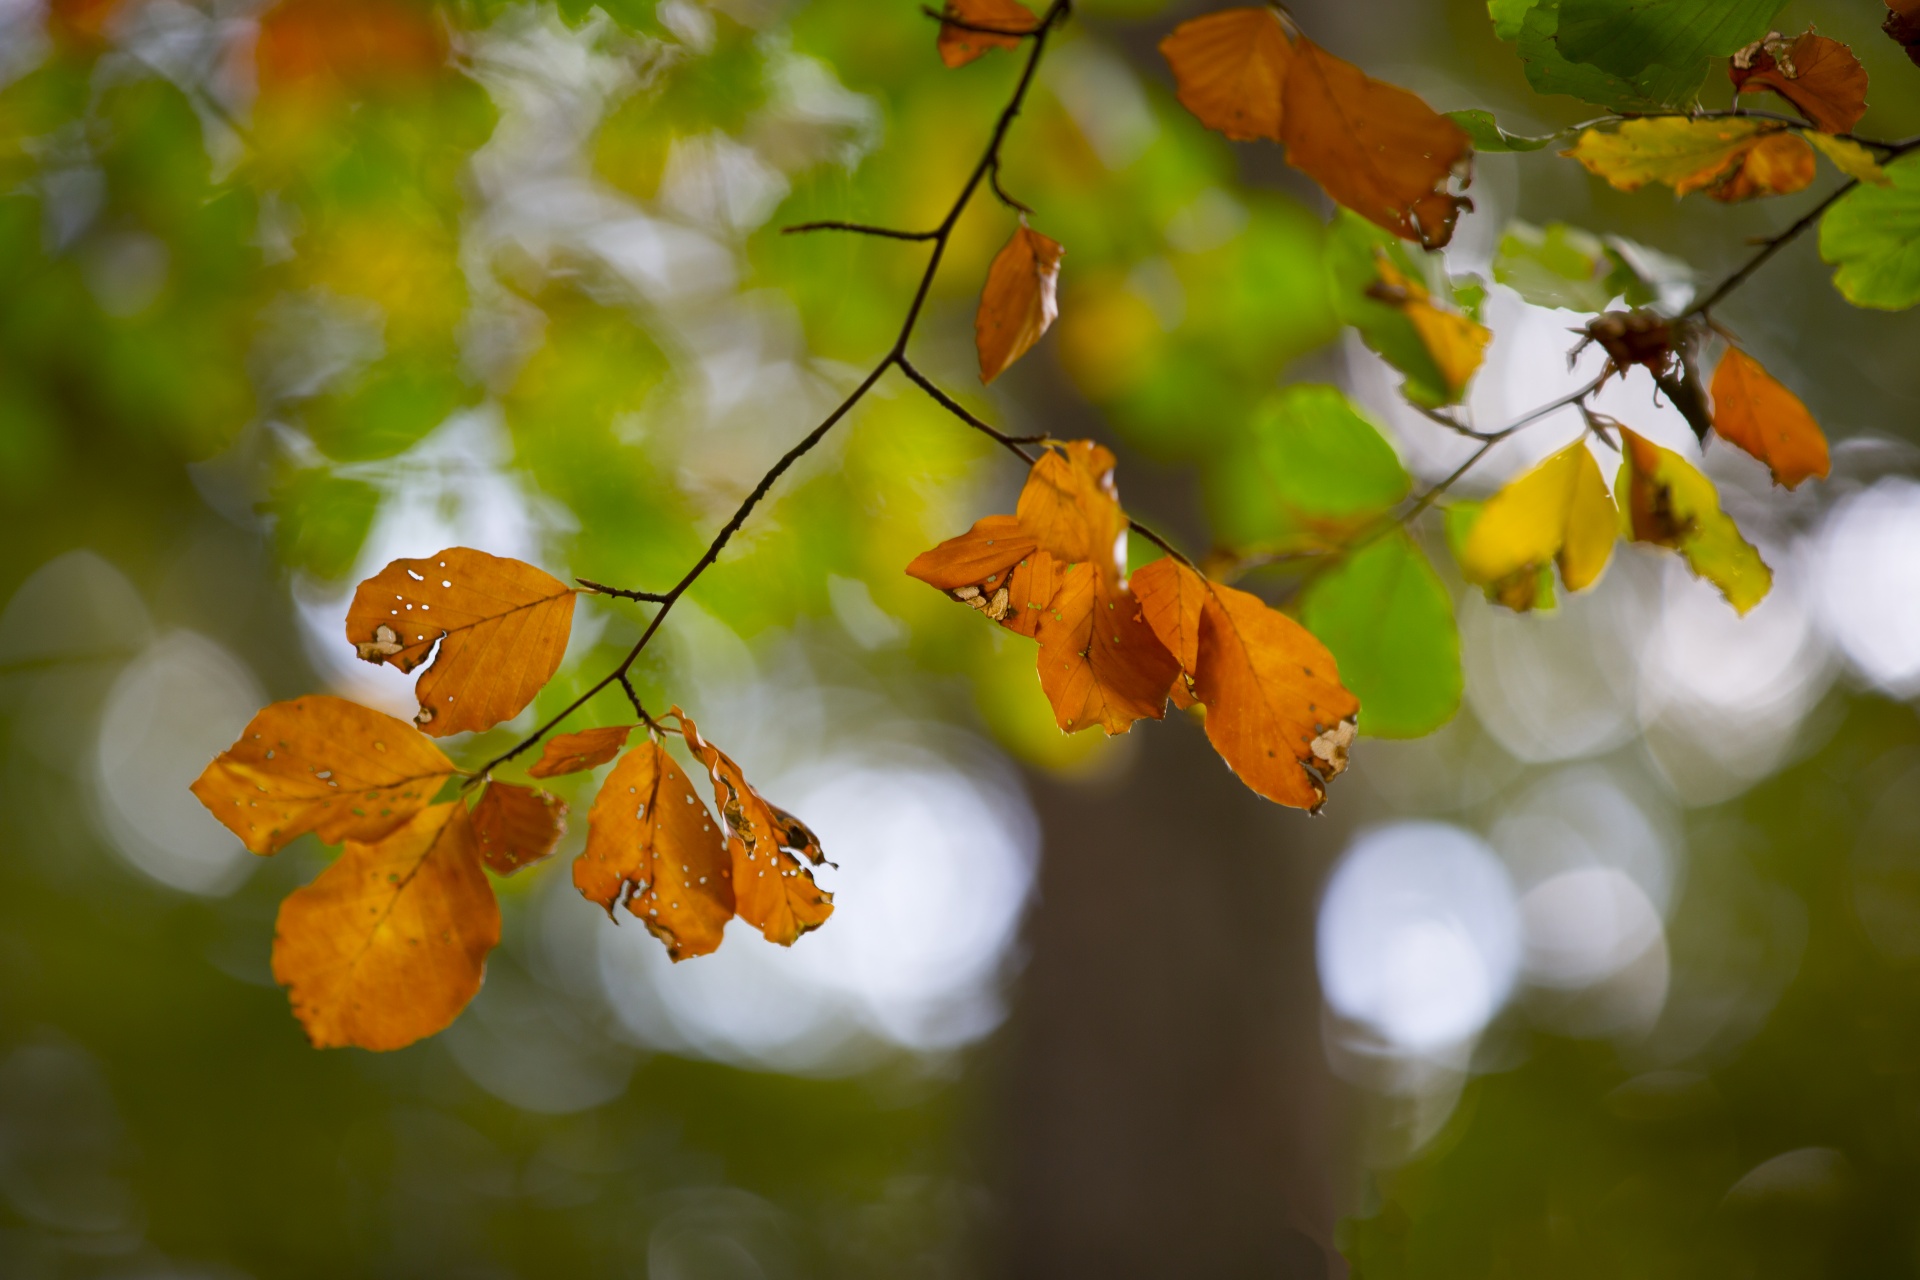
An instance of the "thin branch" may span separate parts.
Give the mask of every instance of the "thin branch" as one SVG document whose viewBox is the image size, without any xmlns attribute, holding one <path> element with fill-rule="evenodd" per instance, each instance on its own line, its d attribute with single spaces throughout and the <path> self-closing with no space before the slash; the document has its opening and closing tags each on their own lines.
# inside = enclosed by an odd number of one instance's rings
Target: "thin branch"
<svg viewBox="0 0 1920 1280">
<path fill-rule="evenodd" d="M 582 578 L 576 578 L 576 582 L 590 594 L 605 596 L 649 603 L 663 603 L 668 599 L 665 594 L 617 588 Z"/>
<path fill-rule="evenodd" d="M 786 235 L 823 231 L 839 231 L 907 241 L 928 241 L 936 239 L 941 234 L 937 231 L 908 231 L 865 224 L 841 221 L 817 221 L 784 227 L 781 234 Z"/>
<path fill-rule="evenodd" d="M 1694 303 L 1682 316 L 1705 315 L 1741 285 L 1781 249 L 1812 227 L 1831 206 L 1859 185 L 1859 179 L 1850 179 L 1838 187 L 1786 229 L 1762 242 L 1759 251 L 1702 299 Z"/>
<path fill-rule="evenodd" d="M 1031 216 L 1033 211 L 1029 206 L 1007 193 L 1000 182 L 1000 165 L 997 158 L 990 171 L 990 182 L 993 193 L 1003 204 L 1023 215 Z"/>
</svg>

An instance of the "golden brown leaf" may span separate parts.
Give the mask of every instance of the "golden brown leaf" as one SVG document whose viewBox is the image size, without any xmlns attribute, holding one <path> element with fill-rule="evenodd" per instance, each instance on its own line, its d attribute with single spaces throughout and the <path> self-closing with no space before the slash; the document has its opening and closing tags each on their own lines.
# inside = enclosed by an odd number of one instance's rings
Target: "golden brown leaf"
<svg viewBox="0 0 1920 1280">
<path fill-rule="evenodd" d="M 254 717 L 235 744 L 209 764 L 191 788 L 200 801 L 254 853 L 270 855 L 309 830 L 329 844 L 347 840 L 376 840 L 397 829 L 428 805 L 444 782 L 458 771 L 449 759 L 410 724 L 336 697 L 316 695 L 268 706 Z"/>
<path fill-rule="evenodd" d="M 1765 196 L 1791 194 L 1803 189 L 1812 182 L 1816 172 L 1815 153 L 1806 140 L 1796 133 L 1783 131 L 1766 135 L 1741 154 L 1735 166 L 1723 177 L 1708 188 L 1709 197 L 1724 204 Z"/>
<path fill-rule="evenodd" d="M 1849 133 L 1865 112 L 1870 77 L 1847 45 L 1809 30 L 1789 41 L 1775 33 L 1733 54 L 1728 71 L 1738 94 L 1772 90 L 1791 102 L 1817 129 L 1830 134 Z"/>
<path fill-rule="evenodd" d="M 1270 7 L 1221 10 L 1180 24 L 1159 46 L 1175 77 L 1178 100 L 1204 125 L 1238 141 L 1265 139 L 1280 142 L 1284 85 L 1294 52 L 1278 14 Z"/>
<path fill-rule="evenodd" d="M 1814 176 L 1814 159 L 1804 140 L 1779 124 L 1762 120 L 1661 117 L 1627 120 L 1614 130 L 1588 129 L 1564 155 L 1574 158 L 1590 171 L 1624 192 L 1636 190 L 1650 181 L 1666 184 L 1680 196 L 1702 188 L 1723 202 L 1761 195 L 1789 193 L 1805 186 Z"/>
<path fill-rule="evenodd" d="M 273 950 L 274 979 L 287 988 L 293 1009 L 316 1047 L 356 1046 L 376 1050 L 397 1049 L 445 1028 L 480 989 L 487 955 L 500 939 L 500 911 L 481 864 L 467 809 L 459 801 L 429 807 L 379 843 L 348 842 L 341 856 L 311 883 L 286 897 L 279 911 Z"/>
<path fill-rule="evenodd" d="M 1044 551 L 1037 551 L 1019 562 L 1013 569 L 1007 583 L 1009 597 L 1006 615 L 999 620 L 1009 629 L 1030 638 L 1037 638 L 1047 608 L 1058 592 L 1066 565 Z"/>
<path fill-rule="evenodd" d="M 590 809 L 588 839 L 572 870 L 578 891 L 611 913 L 620 901 L 665 945 L 673 961 L 712 952 L 720 945 L 727 920 L 735 913 L 729 861 L 720 826 L 694 794 L 690 780 L 662 745 L 648 738 L 626 753 L 610 774 Z"/>
<path fill-rule="evenodd" d="M 1458 400 L 1482 363 L 1492 336 L 1490 330 L 1464 315 L 1433 306 L 1430 293 L 1422 284 L 1405 276 L 1384 253 L 1377 253 L 1378 283 L 1368 290 L 1369 296 L 1401 311 L 1408 318 L 1438 370 L 1451 399 Z"/>
<path fill-rule="evenodd" d="M 690 751 L 709 771 L 715 802 L 725 824 L 736 913 L 773 942 L 789 946 L 803 934 L 821 925 L 832 912 L 832 895 L 817 887 L 809 870 L 787 850 L 795 848 L 817 863 L 822 856 L 809 831 L 801 839 L 791 820 L 786 821 L 747 783 L 736 762 L 701 737 L 694 723 L 676 706 L 671 713 L 679 720 Z"/>
<path fill-rule="evenodd" d="M 536 778 L 559 776 L 594 768 L 614 758 L 625 744 L 634 726 L 626 725 L 593 728 L 552 738 L 545 743 L 541 759 L 528 769 L 529 775 Z"/>
<path fill-rule="evenodd" d="M 1198 664 L 1199 631 L 1206 595 L 1206 580 L 1171 557 L 1163 557 L 1144 566 L 1132 576 L 1131 587 L 1141 604 L 1145 620 L 1186 673 L 1191 675 Z"/>
<path fill-rule="evenodd" d="M 421 710 L 415 720 L 434 737 L 488 728 L 522 711 L 556 671 L 566 649 L 574 608 L 574 590 L 533 566 L 466 548 L 449 548 L 430 558 L 397 560 L 359 586 L 347 619 L 347 636 L 362 659 L 412 672 L 440 645 L 432 663 L 415 684 Z"/>
<path fill-rule="evenodd" d="M 1063 249 L 1059 244 L 1027 227 L 1024 222 L 991 263 L 976 320 L 976 338 L 982 381 L 990 383 L 1033 347 L 1057 317 L 1057 281 Z"/>
<path fill-rule="evenodd" d="M 1112 473 L 1116 462 L 1112 452 L 1091 441 L 1082 440 L 1049 447 L 1033 465 L 1015 508 L 1021 526 L 1033 537 L 1038 548 L 1067 565 L 1093 560 L 1114 576 L 1121 574 L 1120 541 L 1127 528 L 1127 519 L 1119 503 Z"/>
<path fill-rule="evenodd" d="M 1203 602 L 1192 680 L 1192 695 L 1206 706 L 1205 731 L 1224 760 L 1251 789 L 1279 804 L 1316 810 L 1325 800 L 1326 785 L 1345 770 L 1356 729 L 1359 702 L 1340 684 L 1334 657 L 1302 626 L 1251 595 L 1201 578 L 1191 569 L 1169 558 L 1144 567 L 1135 579 L 1149 620 L 1175 621 L 1187 611 L 1179 602 L 1199 594 Z M 1180 644 L 1178 631 L 1161 631 L 1162 643 Z"/>
<path fill-rule="evenodd" d="M 944 11 L 947 16 L 974 27 L 994 30 L 972 30 L 949 23 L 942 23 L 937 44 L 943 63 L 950 68 L 960 67 L 982 56 L 992 48 L 1017 48 L 1023 38 L 1017 34 L 996 34 L 1001 31 L 1013 33 L 1031 32 L 1037 25 L 1034 14 L 1015 0 L 950 0 Z"/>
<path fill-rule="evenodd" d="M 1791 489 L 1811 476 L 1824 478 L 1829 472 L 1829 448 L 1823 432 L 1802 401 L 1769 375 L 1759 363 L 1736 348 L 1729 347 L 1713 377 L 1712 388 L 1714 432 L 1768 465 L 1775 482 Z"/>
<path fill-rule="evenodd" d="M 1679 551 L 1695 574 L 1715 584 L 1738 613 L 1745 615 L 1771 591 L 1772 571 L 1721 508 L 1712 481 L 1676 453 L 1656 445 L 1622 425 L 1623 461 L 1616 485 L 1624 531 L 1633 540 Z"/>
<path fill-rule="evenodd" d="M 283 0 L 262 12 L 253 49 L 262 96 L 325 93 L 391 87 L 445 73 L 449 59 L 446 33 L 427 7 L 373 0 Z"/>
<path fill-rule="evenodd" d="M 1081 562 L 1068 572 L 1040 620 L 1038 668 L 1042 687 L 1052 705 L 1060 729 L 1071 734 L 1098 724 L 1110 735 L 1125 733 L 1138 718 L 1162 719 L 1168 694 L 1180 666 L 1141 615 L 1141 606 L 1126 586 L 1091 562 Z"/>
<path fill-rule="evenodd" d="M 1290 164 L 1315 179 L 1335 201 L 1397 235 L 1436 249 L 1448 243 L 1464 200 L 1447 191 L 1455 169 L 1471 156 L 1470 139 L 1453 121 L 1437 113 L 1411 92 L 1372 78 L 1303 37 L 1295 43 L 1293 61 L 1285 81 L 1281 127 Z"/>
<path fill-rule="evenodd" d="M 567 806 L 548 792 L 514 784 L 490 782 L 472 813 L 473 836 L 486 867 L 505 876 L 551 855 L 566 830 Z"/>
</svg>

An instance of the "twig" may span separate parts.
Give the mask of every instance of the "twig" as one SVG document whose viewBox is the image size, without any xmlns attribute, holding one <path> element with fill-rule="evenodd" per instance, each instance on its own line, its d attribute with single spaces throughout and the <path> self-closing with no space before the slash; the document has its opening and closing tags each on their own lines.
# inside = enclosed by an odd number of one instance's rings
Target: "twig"
<svg viewBox="0 0 1920 1280">
<path fill-rule="evenodd" d="M 667 598 L 664 594 L 616 588 L 582 578 L 575 579 L 588 593 L 649 603 L 664 603 Z"/>
<path fill-rule="evenodd" d="M 1000 181 L 1000 165 L 997 158 L 990 171 L 990 182 L 993 193 L 1003 204 L 1023 215 L 1031 216 L 1033 212 L 1031 208 L 1005 191 Z"/>
<path fill-rule="evenodd" d="M 938 238 L 939 231 L 916 232 L 843 221 L 818 221 L 784 227 L 781 234 L 796 234 L 827 230 L 849 232 L 864 235 L 910 241 L 926 241 Z"/>
<path fill-rule="evenodd" d="M 1813 226 L 1832 205 L 1859 185 L 1859 179 L 1848 179 L 1786 229 L 1762 242 L 1759 251 L 1703 298 L 1692 305 L 1682 316 L 1705 315 L 1773 257 L 1777 252 Z"/>
</svg>

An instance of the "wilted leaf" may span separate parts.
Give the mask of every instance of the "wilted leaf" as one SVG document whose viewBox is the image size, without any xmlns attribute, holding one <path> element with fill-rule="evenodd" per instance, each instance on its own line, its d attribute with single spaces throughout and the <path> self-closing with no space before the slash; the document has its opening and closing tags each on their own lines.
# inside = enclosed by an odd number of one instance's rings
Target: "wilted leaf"
<svg viewBox="0 0 1920 1280">
<path fill-rule="evenodd" d="M 947 15 L 973 27 L 1009 32 L 1031 32 L 1037 24 L 1033 13 L 1015 0 L 949 0 L 944 11 Z M 942 23 L 938 39 L 938 52 L 948 68 L 960 67 L 982 56 L 992 48 L 1017 48 L 1021 42 L 1021 35 L 1004 35 Z"/>
<path fill-rule="evenodd" d="M 1401 530 L 1365 546 L 1307 585 L 1300 604 L 1301 623 L 1325 644 L 1337 661 L 1341 681 L 1367 709 L 1369 735 L 1417 738 L 1447 722 L 1458 708 L 1463 687 L 1459 637 L 1450 594 L 1422 550 Z"/>
<path fill-rule="evenodd" d="M 1845 175 L 1876 186 L 1889 186 L 1892 180 L 1867 148 L 1849 139 L 1831 136 L 1823 133 L 1806 134 L 1808 141 L 1826 156 Z"/>
<path fill-rule="evenodd" d="M 1015 508 L 1019 524 L 1033 537 L 1039 549 L 1068 564 L 1094 560 L 1116 576 L 1122 571 L 1119 543 L 1127 531 L 1127 518 L 1119 503 L 1112 475 L 1116 460 L 1110 450 L 1083 439 L 1047 448 L 1033 465 Z"/>
<path fill-rule="evenodd" d="M 1527 599 L 1533 599 L 1531 583 L 1541 566 L 1557 562 L 1564 585 L 1573 592 L 1585 588 L 1598 578 L 1611 556 L 1618 519 L 1599 468 L 1583 439 L 1575 441 L 1511 483 L 1486 502 L 1466 541 L 1460 567 L 1470 580 L 1487 587 L 1527 583 Z"/>
<path fill-rule="evenodd" d="M 1751 151 L 1765 143 L 1769 149 L 1756 172 L 1743 178 L 1752 189 L 1744 194 L 1760 194 L 1767 183 L 1791 182 L 1798 174 L 1794 143 L 1803 151 L 1806 144 L 1777 124 L 1749 119 L 1702 119 L 1665 117 L 1624 121 L 1616 130 L 1587 129 L 1572 148 L 1565 153 L 1620 190 L 1633 191 L 1651 181 L 1669 185 L 1680 195 L 1740 178 Z M 1806 154 L 1805 179 L 1811 180 L 1811 153 Z M 1770 191 L 1796 190 L 1800 187 L 1775 185 Z"/>
<path fill-rule="evenodd" d="M 1781 132 L 1768 135 L 1742 154 L 1736 166 L 1725 177 L 1708 188 L 1709 197 L 1725 204 L 1763 196 L 1789 194 L 1804 189 L 1812 182 L 1816 171 L 1814 151 L 1799 133 Z"/>
<path fill-rule="evenodd" d="M 337 697 L 315 695 L 269 706 L 256 714 L 235 744 L 209 764 L 191 788 L 200 801 L 254 853 L 270 855 L 309 830 L 326 842 L 378 839 L 400 827 L 430 803 L 443 783 L 458 771 L 431 741 L 405 722 Z"/>
<path fill-rule="evenodd" d="M 1080 562 L 1065 574 L 1050 604 L 1041 613 L 1038 631 L 1040 681 L 1062 730 L 1071 734 L 1098 724 L 1110 735 L 1126 732 L 1135 720 L 1163 718 L 1169 689 L 1180 667 L 1141 615 L 1141 605 L 1115 576 L 1093 562 Z"/>
<path fill-rule="evenodd" d="M 1730 55 L 1763 36 L 1785 0 L 1561 0 L 1555 41 L 1561 54 L 1573 62 L 1590 64 L 1619 76 L 1635 77 L 1654 67 L 1697 68 L 1708 59 Z"/>
<path fill-rule="evenodd" d="M 1417 281 L 1401 273 L 1385 255 L 1378 259 L 1379 279 L 1369 296 L 1401 311 L 1411 321 L 1441 377 L 1449 403 L 1458 401 L 1481 364 L 1492 336 L 1489 330 L 1464 315 L 1434 307 L 1428 290 Z"/>
<path fill-rule="evenodd" d="M 1492 112 L 1481 109 L 1454 110 L 1445 114 L 1466 133 L 1474 150 L 1481 153 L 1504 153 L 1536 151 L 1550 145 L 1558 135 L 1535 137 L 1511 134 L 1500 126 Z"/>
<path fill-rule="evenodd" d="M 696 725 L 676 707 L 671 712 L 679 720 L 690 751 L 709 771 L 716 806 L 725 824 L 736 913 L 773 942 L 786 946 L 823 923 L 832 912 L 832 895 L 818 888 L 809 869 L 788 850 L 799 851 L 815 862 L 823 860 L 817 840 L 791 816 L 770 806 L 746 781 L 736 762 L 700 737 Z"/>
<path fill-rule="evenodd" d="M 1290 164 L 1314 178 L 1334 200 L 1398 236 L 1434 249 L 1447 244 L 1464 201 L 1446 190 L 1456 170 L 1472 153 L 1466 132 L 1410 92 L 1372 78 L 1303 37 L 1295 44 L 1293 65 L 1286 77 L 1282 130 Z"/>
<path fill-rule="evenodd" d="M 1264 7 L 1222 10 L 1180 24 L 1159 46 L 1175 77 L 1178 99 L 1201 123 L 1231 139 L 1282 141 L 1281 124 L 1284 87 L 1294 51 L 1276 10 Z"/>
<path fill-rule="evenodd" d="M 574 608 L 575 590 L 531 565 L 456 546 L 429 558 L 396 560 L 357 588 L 345 629 L 361 658 L 410 672 L 439 650 L 415 686 L 421 710 L 415 721 L 435 737 L 488 728 L 523 711 L 557 669 L 566 649 Z"/>
<path fill-rule="evenodd" d="M 273 950 L 273 977 L 288 990 L 293 1009 L 316 1047 L 356 1046 L 376 1050 L 397 1049 L 446 1027 L 480 989 L 487 955 L 500 939 L 500 912 L 482 866 L 465 805 L 457 801 L 428 808 L 377 844 L 349 840 L 341 856 L 311 883 L 286 897 L 279 910 Z"/>
<path fill-rule="evenodd" d="M 1729 347 L 1714 375 L 1712 386 L 1714 432 L 1768 465 L 1775 482 L 1791 490 L 1811 475 L 1824 478 L 1829 472 L 1829 451 L 1824 433 L 1800 399 L 1770 376 L 1760 364 L 1736 348 Z"/>
<path fill-rule="evenodd" d="M 1845 195 L 1823 218 L 1820 231 L 1820 251 L 1824 260 L 1837 267 L 1833 284 L 1855 306 L 1892 310 L 1905 309 L 1920 301 L 1920 254 L 1913 250 L 1920 241 L 1920 160 L 1909 156 L 1884 167 L 1892 185 L 1882 187 L 1863 186 Z"/>
<path fill-rule="evenodd" d="M 581 894 L 612 914 L 620 901 L 665 945 L 673 961 L 712 952 L 720 945 L 727 920 L 734 914 L 731 868 L 721 828 L 694 793 L 691 782 L 662 745 L 648 738 L 626 753 L 608 776 L 589 812 L 587 846 L 574 862 L 573 879 Z"/>
<path fill-rule="evenodd" d="M 1765 597 L 1771 586 L 1772 572 L 1723 511 L 1711 481 L 1677 454 L 1653 444 L 1623 426 L 1623 463 L 1616 484 L 1624 529 L 1633 540 L 1678 550 L 1696 574 L 1714 583 L 1738 612 L 1744 615 Z"/>
<path fill-rule="evenodd" d="M 981 519 L 969 531 L 920 554 L 907 566 L 907 574 L 948 593 L 951 597 L 984 613 L 990 618 L 1031 635 L 1038 620 L 1029 617 L 1028 601 L 1014 602 L 1012 591 L 1014 573 L 1021 567 L 1027 568 L 1030 587 L 1032 561 L 1039 554 L 1036 541 L 1015 516 L 995 515 Z"/>
<path fill-rule="evenodd" d="M 1888 11 L 1883 20 L 1882 29 L 1892 39 L 1902 47 L 1911 61 L 1920 66 L 1920 3 L 1915 0 L 1886 0 Z"/>
<path fill-rule="evenodd" d="M 566 831 L 567 806 L 551 794 L 536 788 L 490 781 L 472 813 L 473 836 L 484 864 L 499 875 L 510 875 L 521 868 L 549 857 Z"/>
<path fill-rule="evenodd" d="M 1790 41 L 1774 33 L 1734 53 L 1728 71 L 1738 94 L 1772 90 L 1787 99 L 1820 130 L 1830 134 L 1849 133 L 1865 112 L 1869 75 L 1847 45 L 1809 30 Z"/>
<path fill-rule="evenodd" d="M 982 381 L 989 384 L 1037 343 L 1058 316 L 1057 282 L 1063 247 L 1027 227 L 1024 222 L 992 262 L 976 319 L 976 338 Z"/>
<path fill-rule="evenodd" d="M 1303 627 L 1249 594 L 1208 581 L 1175 560 L 1168 557 L 1145 565 L 1132 579 L 1151 624 L 1182 617 L 1181 602 L 1199 593 L 1204 599 L 1193 668 L 1189 672 L 1193 697 L 1206 706 L 1205 729 L 1216 749 L 1247 786 L 1277 803 L 1316 810 L 1325 800 L 1326 785 L 1346 767 L 1360 704 L 1341 684 L 1333 656 Z M 1183 644 L 1178 631 L 1163 631 L 1160 638 L 1169 648 Z"/>
<path fill-rule="evenodd" d="M 536 778 L 554 777 L 594 768 L 614 758 L 625 744 L 634 726 L 599 727 L 557 736 L 548 740 L 544 745 L 541 759 L 528 769 L 529 775 Z"/>
</svg>

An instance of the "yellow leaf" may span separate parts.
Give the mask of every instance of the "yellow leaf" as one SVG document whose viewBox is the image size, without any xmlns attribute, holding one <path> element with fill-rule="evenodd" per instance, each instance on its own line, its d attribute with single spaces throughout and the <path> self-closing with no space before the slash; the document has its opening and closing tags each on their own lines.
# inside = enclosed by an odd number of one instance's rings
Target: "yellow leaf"
<svg viewBox="0 0 1920 1280">
<path fill-rule="evenodd" d="M 1866 148 L 1855 142 L 1823 133 L 1806 134 L 1807 140 L 1822 152 L 1845 175 L 1873 185 L 1892 186 L 1892 180 Z"/>
<path fill-rule="evenodd" d="M 1057 281 L 1063 250 L 1059 244 L 1027 227 L 1024 222 L 992 262 L 976 319 L 976 338 L 982 381 L 989 384 L 1037 343 L 1057 317 Z"/>
<path fill-rule="evenodd" d="M 1616 513 L 1599 467 L 1582 439 L 1559 451 L 1488 500 L 1468 534 L 1460 561 L 1467 578 L 1486 587 L 1505 583 L 1530 584 L 1540 568 L 1556 561 L 1567 590 L 1580 590 L 1597 580 L 1610 558 L 1616 530 Z"/>
<path fill-rule="evenodd" d="M 1766 135 L 1738 157 L 1736 165 L 1722 178 L 1707 189 L 1709 197 L 1723 203 L 1732 203 L 1763 196 L 1790 194 L 1809 186 L 1816 174 L 1814 153 L 1804 138 L 1794 132 L 1775 132 Z"/>
<path fill-rule="evenodd" d="M 1631 539 L 1679 551 L 1697 575 L 1714 583 L 1738 612 L 1744 615 L 1769 594 L 1772 572 L 1723 511 L 1711 481 L 1677 454 L 1650 442 L 1623 426 L 1623 463 L 1616 483 L 1623 527 Z"/>
<path fill-rule="evenodd" d="M 1681 195 L 1710 186 L 1728 175 L 1761 140 L 1781 132 L 1780 125 L 1751 119 L 1695 119 L 1680 117 L 1627 120 L 1615 130 L 1587 129 L 1566 154 L 1622 191 L 1634 191 L 1650 182 L 1664 183 Z"/>
<path fill-rule="evenodd" d="M 1442 376 L 1451 400 L 1457 401 L 1482 363 L 1492 336 L 1489 330 L 1466 316 L 1434 307 L 1429 291 L 1420 283 L 1405 276 L 1384 253 L 1376 253 L 1380 281 L 1369 290 L 1369 296 L 1394 307 L 1407 316 Z"/>
</svg>

